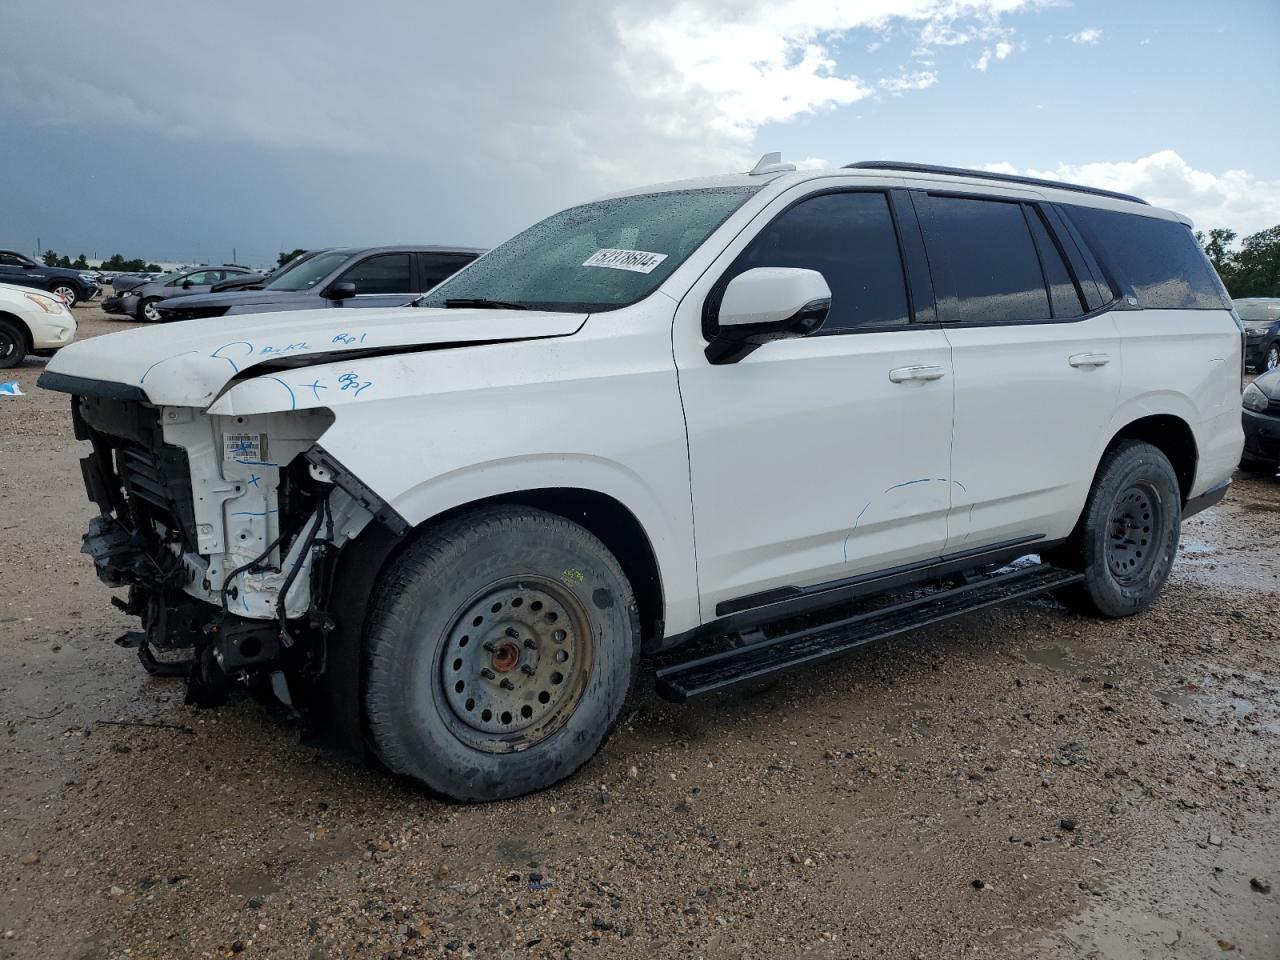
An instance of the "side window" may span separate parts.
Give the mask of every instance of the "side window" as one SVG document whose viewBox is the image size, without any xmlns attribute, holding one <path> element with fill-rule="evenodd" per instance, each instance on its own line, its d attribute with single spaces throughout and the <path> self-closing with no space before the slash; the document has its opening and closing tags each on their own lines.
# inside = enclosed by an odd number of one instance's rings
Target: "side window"
<svg viewBox="0 0 1280 960">
<path fill-rule="evenodd" d="M 188 282 L 193 285 L 207 285 L 216 282 L 220 277 L 220 271 L 208 270 L 194 273 L 189 275 L 179 282 L 180 284 Z"/>
<path fill-rule="evenodd" d="M 1069 270 L 1061 248 L 1049 231 L 1040 213 L 1035 207 L 1024 208 L 1040 258 L 1049 295 L 1053 318 L 1060 319 L 1082 316 L 1087 311 L 1079 288 Z"/>
<path fill-rule="evenodd" d="M 944 313 L 943 320 L 984 323 L 1048 320 L 1052 315 L 1044 277 L 1028 223 L 1019 203 L 980 199 L 931 196 L 927 200 L 926 241 L 931 268 L 944 277 L 940 292 L 954 293 L 954 305 Z"/>
<path fill-rule="evenodd" d="M 449 277 L 476 258 L 472 256 L 461 254 L 442 254 L 422 253 L 420 261 L 422 276 L 422 290 L 428 290 Z"/>
<path fill-rule="evenodd" d="M 7 252 L 0 252 L 0 265 L 19 267 L 23 266 L 27 261 L 15 254 Z"/>
<path fill-rule="evenodd" d="M 350 282 L 355 284 L 357 295 L 368 294 L 386 294 L 407 293 L 411 291 L 409 254 L 387 254 L 370 257 L 358 263 L 339 277 L 337 282 Z"/>
<path fill-rule="evenodd" d="M 831 310 L 822 328 L 822 332 L 904 325 L 910 320 L 905 279 L 896 230 L 885 193 L 876 192 L 842 192 L 809 197 L 786 210 L 763 229 L 739 255 L 717 286 L 721 290 L 732 277 L 755 267 L 798 267 L 816 270 L 823 274 L 832 293 Z"/>
<path fill-rule="evenodd" d="M 1219 278 L 1187 226 L 1179 222 L 1133 214 L 1073 205 L 1066 210 L 1088 241 L 1106 261 L 1121 283 L 1130 285 L 1141 306 L 1156 309 L 1229 309 L 1231 305 Z"/>
</svg>

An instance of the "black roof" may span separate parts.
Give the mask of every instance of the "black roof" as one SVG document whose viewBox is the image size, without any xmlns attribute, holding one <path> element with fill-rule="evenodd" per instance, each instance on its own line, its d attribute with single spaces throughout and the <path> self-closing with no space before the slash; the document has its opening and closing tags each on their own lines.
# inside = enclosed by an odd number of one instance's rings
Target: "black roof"
<svg viewBox="0 0 1280 960">
<path fill-rule="evenodd" d="M 991 180 L 1066 190 L 1148 205 L 1146 201 L 1138 197 L 1120 192 L 1059 181 L 1009 174 L 908 162 L 886 161 L 862 161 L 844 165 L 848 169 L 892 170 L 915 173 L 923 173 Z"/>
</svg>

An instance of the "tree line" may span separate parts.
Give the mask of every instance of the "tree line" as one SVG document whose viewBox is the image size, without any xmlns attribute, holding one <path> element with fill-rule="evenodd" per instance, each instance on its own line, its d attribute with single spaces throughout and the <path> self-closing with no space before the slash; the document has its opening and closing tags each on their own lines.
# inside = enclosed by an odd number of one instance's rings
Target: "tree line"
<svg viewBox="0 0 1280 960">
<path fill-rule="evenodd" d="M 116 272 L 159 272 L 161 268 L 156 264 L 139 258 L 126 259 L 118 252 L 102 262 L 97 269 Z M 89 270 L 89 266 L 85 254 L 80 254 L 73 260 L 66 255 L 61 255 L 51 249 L 45 251 L 42 258 L 46 266 Z"/>
<path fill-rule="evenodd" d="M 1237 237 L 1236 231 L 1225 228 L 1211 229 L 1207 236 L 1198 230 L 1195 235 L 1233 298 L 1252 297 L 1280 297 L 1280 225 L 1244 237 L 1238 249 L 1231 249 Z"/>
</svg>

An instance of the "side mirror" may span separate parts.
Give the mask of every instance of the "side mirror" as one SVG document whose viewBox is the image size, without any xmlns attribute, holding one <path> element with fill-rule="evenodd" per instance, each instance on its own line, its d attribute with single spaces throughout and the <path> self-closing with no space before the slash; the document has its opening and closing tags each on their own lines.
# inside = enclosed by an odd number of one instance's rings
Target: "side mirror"
<svg viewBox="0 0 1280 960">
<path fill-rule="evenodd" d="M 322 296 L 327 299 L 336 303 L 352 298 L 356 295 L 356 285 L 352 282 L 338 282 L 330 285 L 323 293 Z"/>
<path fill-rule="evenodd" d="M 29 270 L 36 269 L 37 265 L 38 264 L 28 261 L 21 263 L 21 268 L 24 270 Z"/>
<path fill-rule="evenodd" d="M 717 314 L 718 331 L 704 351 L 710 363 L 718 365 L 737 362 L 762 345 L 773 340 L 807 336 L 820 328 L 827 317 L 831 303 L 831 291 L 820 272 L 808 269 L 784 267 L 762 267 L 750 269 L 733 278 L 725 288 Z"/>
<path fill-rule="evenodd" d="M 193 285 L 191 280 L 188 278 L 183 281 L 181 285 L 183 289 L 190 289 Z"/>
</svg>

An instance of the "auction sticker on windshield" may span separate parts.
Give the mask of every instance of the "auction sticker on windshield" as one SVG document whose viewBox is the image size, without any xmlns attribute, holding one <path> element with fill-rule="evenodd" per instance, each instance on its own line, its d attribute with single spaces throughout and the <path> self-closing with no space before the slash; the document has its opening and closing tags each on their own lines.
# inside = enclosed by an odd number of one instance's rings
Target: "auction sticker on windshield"
<svg viewBox="0 0 1280 960">
<path fill-rule="evenodd" d="M 647 274 L 651 272 L 667 258 L 666 254 L 634 250 L 608 248 L 598 250 L 581 265 L 585 267 L 599 267 L 624 270 Z"/>
</svg>

